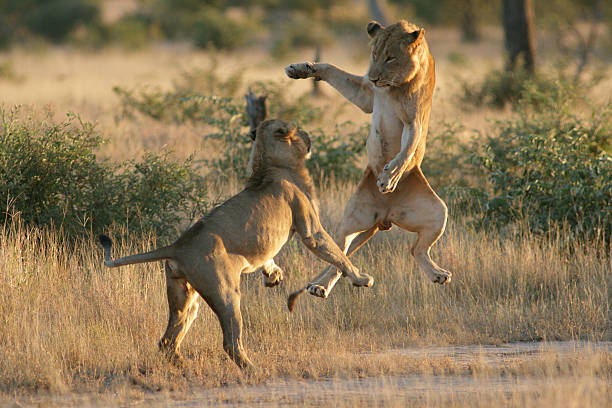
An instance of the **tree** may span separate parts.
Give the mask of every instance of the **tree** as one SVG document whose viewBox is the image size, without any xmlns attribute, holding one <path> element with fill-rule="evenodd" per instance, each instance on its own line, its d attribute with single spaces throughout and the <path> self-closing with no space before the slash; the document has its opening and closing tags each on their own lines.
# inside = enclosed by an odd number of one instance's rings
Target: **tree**
<svg viewBox="0 0 612 408">
<path fill-rule="evenodd" d="M 535 73 L 536 58 L 534 42 L 534 29 L 532 0 L 503 0 L 503 22 L 505 38 L 505 46 L 508 53 L 508 57 L 507 70 L 512 71 L 519 68 L 519 62 L 525 71 L 531 74 Z"/>
<path fill-rule="evenodd" d="M 377 21 L 384 26 L 388 25 L 388 21 L 382 7 L 377 0 L 367 0 L 368 8 L 373 19 Z"/>
</svg>

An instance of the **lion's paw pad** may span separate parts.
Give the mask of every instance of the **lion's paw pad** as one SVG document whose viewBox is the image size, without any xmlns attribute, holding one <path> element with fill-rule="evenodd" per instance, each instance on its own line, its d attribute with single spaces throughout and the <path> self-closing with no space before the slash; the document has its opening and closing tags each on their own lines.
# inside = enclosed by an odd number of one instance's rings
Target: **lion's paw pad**
<svg viewBox="0 0 612 408">
<path fill-rule="evenodd" d="M 433 279 L 432 279 L 434 283 L 437 283 L 442 285 L 450 283 L 451 281 L 452 274 L 451 273 L 447 271 L 442 271 L 444 272 L 439 272 L 434 275 Z"/>
<path fill-rule="evenodd" d="M 309 284 L 307 288 L 308 293 L 314 296 L 325 298 L 327 298 L 328 294 L 327 290 L 324 286 L 312 284 Z"/>
<path fill-rule="evenodd" d="M 301 79 L 308 78 L 313 76 L 315 70 L 313 64 L 308 62 L 303 63 L 298 63 L 290 65 L 285 68 L 286 75 L 290 78 L 295 79 Z"/>
</svg>

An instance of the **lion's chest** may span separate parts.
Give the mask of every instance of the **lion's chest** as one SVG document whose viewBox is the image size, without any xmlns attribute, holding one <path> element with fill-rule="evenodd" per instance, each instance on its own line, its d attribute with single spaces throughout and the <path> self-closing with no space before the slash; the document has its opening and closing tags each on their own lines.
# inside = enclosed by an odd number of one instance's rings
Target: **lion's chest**
<svg viewBox="0 0 612 408">
<path fill-rule="evenodd" d="M 396 114 L 390 97 L 384 90 L 375 92 L 374 98 L 371 129 L 366 144 L 368 160 L 370 167 L 378 172 L 400 151 L 403 127 L 403 123 Z"/>
</svg>

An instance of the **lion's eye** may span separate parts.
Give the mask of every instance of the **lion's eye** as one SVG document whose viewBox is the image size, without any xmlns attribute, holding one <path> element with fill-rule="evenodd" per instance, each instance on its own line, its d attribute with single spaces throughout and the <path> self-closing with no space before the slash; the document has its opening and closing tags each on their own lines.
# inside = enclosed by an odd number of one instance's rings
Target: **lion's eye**
<svg viewBox="0 0 612 408">
<path fill-rule="evenodd" d="M 276 137 L 281 137 L 285 136 L 287 132 L 282 129 L 277 129 L 274 133 Z"/>
<path fill-rule="evenodd" d="M 396 58 L 391 56 L 390 56 L 386 58 L 385 63 L 390 63 L 396 60 Z"/>
</svg>

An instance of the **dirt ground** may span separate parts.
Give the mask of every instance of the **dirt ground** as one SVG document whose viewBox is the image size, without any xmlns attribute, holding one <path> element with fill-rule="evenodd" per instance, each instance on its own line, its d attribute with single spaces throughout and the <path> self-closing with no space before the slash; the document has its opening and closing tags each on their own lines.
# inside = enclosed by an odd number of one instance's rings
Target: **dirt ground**
<svg viewBox="0 0 612 408">
<path fill-rule="evenodd" d="M 317 380 L 273 379 L 266 383 L 254 385 L 232 385 L 209 389 L 195 388 L 187 392 L 148 392 L 138 395 L 76 394 L 18 397 L 11 401 L 6 398 L 1 405 L 17 407 L 70 406 L 97 407 L 130 406 L 165 407 L 270 407 L 319 406 L 464 406 L 514 406 L 530 406 L 541 403 L 545 406 L 572 406 L 572 398 L 584 392 L 596 397 L 595 403 L 611 403 L 612 382 L 588 374 L 588 370 L 578 379 L 571 375 L 550 376 L 545 373 L 553 367 L 579 358 L 596 360 L 612 352 L 612 342 L 557 341 L 544 343 L 526 342 L 484 346 L 412 347 L 387 351 L 383 353 L 408 356 L 417 360 L 445 359 L 469 368 L 466 375 L 448 375 L 441 373 L 383 376 L 356 378 L 325 378 Z M 354 356 L 360 359 L 374 358 L 375 354 L 368 353 Z"/>
</svg>

